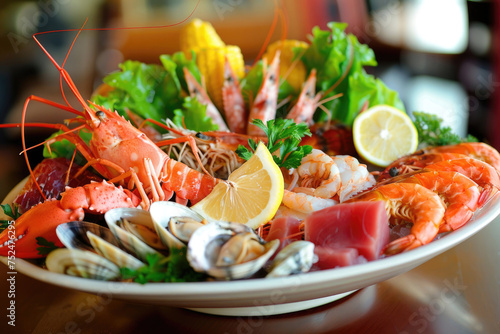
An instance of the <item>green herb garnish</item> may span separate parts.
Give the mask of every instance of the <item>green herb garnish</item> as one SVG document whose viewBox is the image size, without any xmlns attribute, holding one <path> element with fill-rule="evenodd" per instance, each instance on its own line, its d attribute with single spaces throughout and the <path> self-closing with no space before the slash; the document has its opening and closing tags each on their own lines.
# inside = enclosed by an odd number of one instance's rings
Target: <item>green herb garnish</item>
<svg viewBox="0 0 500 334">
<path fill-rule="evenodd" d="M 147 255 L 147 264 L 137 270 L 125 267 L 119 268 L 123 279 L 131 279 L 137 283 L 144 284 L 150 282 L 187 282 L 202 281 L 206 279 L 206 275 L 194 271 L 189 264 L 186 257 L 187 248 L 186 247 L 179 249 L 171 249 L 169 257 L 162 258 L 157 254 L 151 254 Z"/>
<path fill-rule="evenodd" d="M 36 248 L 38 252 L 39 255 L 46 256 L 51 252 L 59 248 L 53 243 L 55 242 L 50 242 L 44 238 L 42 237 L 38 237 L 36 238 L 37 242 L 37 245 L 41 246 Z"/>
<path fill-rule="evenodd" d="M 466 142 L 478 142 L 477 138 L 469 134 L 466 138 L 462 138 L 453 132 L 451 128 L 447 126 L 442 126 L 442 119 L 435 115 L 423 112 L 413 112 L 414 119 L 414 123 L 417 129 L 419 138 L 419 143 L 424 143 L 431 146 L 451 145 Z"/>
<path fill-rule="evenodd" d="M 21 212 L 20 214 L 19 209 L 16 205 L 3 204 L 5 205 L 0 205 L 0 206 L 3 210 L 4 214 L 9 217 L 13 220 L 15 220 L 21 216 Z M 10 224 L 11 220 L 0 220 L 0 233 L 6 229 Z"/>
<path fill-rule="evenodd" d="M 311 136 L 311 133 L 306 123 L 296 124 L 292 119 L 283 119 L 269 120 L 266 126 L 260 119 L 255 119 L 251 122 L 260 128 L 264 131 L 268 138 L 267 148 L 271 154 L 279 150 L 279 156 L 273 155 L 274 162 L 280 167 L 288 168 L 298 168 L 303 157 L 312 151 L 312 147 L 308 145 L 299 146 L 301 139 L 305 136 Z M 257 147 L 257 143 L 253 140 L 249 138 L 248 143 L 251 150 L 241 145 L 237 148 L 236 153 L 242 158 L 246 160 L 250 159 Z"/>
</svg>

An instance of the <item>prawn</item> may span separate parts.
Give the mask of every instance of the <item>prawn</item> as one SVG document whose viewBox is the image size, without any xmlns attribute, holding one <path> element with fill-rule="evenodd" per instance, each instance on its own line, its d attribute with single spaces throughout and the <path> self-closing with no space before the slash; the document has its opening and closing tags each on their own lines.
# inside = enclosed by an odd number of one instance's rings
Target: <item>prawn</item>
<svg viewBox="0 0 500 334">
<path fill-rule="evenodd" d="M 396 183 L 416 183 L 438 194 L 446 205 L 446 209 L 444 217 L 444 222 L 439 232 L 446 232 L 458 229 L 470 220 L 474 212 L 479 207 L 479 200 L 481 193 L 477 184 L 465 175 L 452 171 L 442 171 L 421 169 L 423 170 L 395 177 L 387 181 L 383 184 Z"/>
<path fill-rule="evenodd" d="M 338 155 L 333 157 L 333 162 L 338 166 L 341 182 L 341 187 L 339 193 L 339 201 L 343 202 L 358 193 L 371 187 L 376 183 L 374 177 L 369 173 L 365 164 L 360 164 L 356 158 L 346 155 Z"/>
<path fill-rule="evenodd" d="M 466 176 L 475 182 L 480 186 L 482 191 L 479 201 L 479 206 L 484 205 L 500 188 L 500 177 L 498 171 L 489 164 L 473 158 L 464 158 L 448 161 L 444 161 L 426 166 L 426 170 L 443 171 L 454 171 Z"/>
<path fill-rule="evenodd" d="M 201 104 L 206 105 L 206 115 L 211 118 L 214 124 L 218 125 L 220 131 L 230 131 L 220 113 L 216 107 L 210 99 L 206 91 L 197 81 L 188 69 L 187 66 L 183 68 L 185 78 L 188 88 L 191 97 L 196 98 Z"/>
<path fill-rule="evenodd" d="M 226 55 L 224 66 L 224 80 L 222 92 L 224 111 L 227 122 L 231 131 L 237 133 L 246 133 L 246 123 L 247 115 L 245 109 L 245 103 L 237 77 L 232 68 Z"/>
<path fill-rule="evenodd" d="M 425 153 L 421 150 L 420 152 L 402 157 L 396 160 L 388 166 L 383 171 L 379 173 L 377 181 L 382 182 L 392 177 L 416 171 L 426 167 L 428 165 L 443 161 L 447 161 L 456 159 L 467 158 L 467 156 L 463 154 L 442 152 L 440 153 Z"/>
<path fill-rule="evenodd" d="M 413 222 L 409 235 L 397 239 L 386 245 L 383 251 L 386 255 L 391 255 L 407 251 L 428 243 L 432 241 L 440 231 L 446 209 L 445 205 L 438 195 L 432 191 L 418 184 L 412 183 L 394 183 L 381 186 L 375 189 L 361 194 L 346 201 L 346 203 L 362 201 L 384 201 L 388 216 L 395 218 Z"/>
<path fill-rule="evenodd" d="M 491 165 L 498 171 L 500 171 L 500 153 L 495 149 L 489 145 L 484 143 L 478 142 L 473 142 L 469 143 L 462 143 L 454 145 L 439 146 L 435 147 L 425 148 L 422 151 L 426 153 L 453 153 L 464 154 L 468 156 L 485 162 Z"/>
<path fill-rule="evenodd" d="M 249 113 L 249 120 L 259 119 L 266 123 L 267 121 L 275 118 L 277 104 L 279 85 L 279 77 L 280 51 L 278 50 L 275 55 L 266 73 L 265 73 L 263 81 L 258 93 L 256 96 Z M 249 124 L 247 127 L 247 134 L 254 136 L 261 136 L 265 135 L 262 129 L 253 124 Z"/>
</svg>

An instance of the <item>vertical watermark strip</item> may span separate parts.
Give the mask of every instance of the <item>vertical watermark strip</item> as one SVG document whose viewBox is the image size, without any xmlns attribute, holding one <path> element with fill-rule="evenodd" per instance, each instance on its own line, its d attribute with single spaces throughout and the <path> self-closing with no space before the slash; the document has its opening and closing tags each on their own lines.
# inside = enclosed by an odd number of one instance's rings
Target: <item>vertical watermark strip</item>
<svg viewBox="0 0 500 334">
<path fill-rule="evenodd" d="M 8 248 L 7 267 L 8 267 L 7 278 L 7 283 L 8 288 L 7 295 L 8 300 L 7 315 L 7 321 L 8 325 L 15 327 L 16 313 L 15 297 L 16 289 L 16 279 L 17 271 L 16 273 L 15 252 L 15 221 L 11 219 L 7 228 L 8 230 L 8 239 L 6 247 Z"/>
</svg>

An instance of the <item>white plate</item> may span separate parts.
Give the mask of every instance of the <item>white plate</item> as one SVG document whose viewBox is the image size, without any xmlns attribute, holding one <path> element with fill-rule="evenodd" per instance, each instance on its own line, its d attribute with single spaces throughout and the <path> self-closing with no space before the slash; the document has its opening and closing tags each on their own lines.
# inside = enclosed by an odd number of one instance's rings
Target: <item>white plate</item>
<svg viewBox="0 0 500 334">
<path fill-rule="evenodd" d="M 206 313 L 236 316 L 244 315 L 251 316 L 271 315 L 297 311 L 319 306 L 343 297 L 354 291 L 388 279 L 408 271 L 469 238 L 490 223 L 500 212 L 500 196 L 498 195 L 483 208 L 477 211 L 471 221 L 462 228 L 426 245 L 405 253 L 359 265 L 309 273 L 282 278 L 245 280 L 221 282 L 167 283 L 151 283 L 143 285 L 135 283 L 103 282 L 53 273 L 43 269 L 26 260 L 16 259 L 16 270 L 37 280 L 62 287 L 125 300 L 151 304 L 158 304 L 186 308 Z M 3 201 L 10 203 L 23 185 L 17 185 Z M 0 257 L 1 261 L 6 264 L 6 257 Z"/>
</svg>

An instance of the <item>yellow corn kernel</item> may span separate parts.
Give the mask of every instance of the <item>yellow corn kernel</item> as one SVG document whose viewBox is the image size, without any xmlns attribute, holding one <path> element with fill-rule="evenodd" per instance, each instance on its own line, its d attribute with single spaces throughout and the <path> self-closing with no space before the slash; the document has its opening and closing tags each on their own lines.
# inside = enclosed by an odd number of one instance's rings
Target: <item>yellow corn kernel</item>
<svg viewBox="0 0 500 334">
<path fill-rule="evenodd" d="M 215 30 L 211 23 L 198 19 L 194 19 L 181 30 L 180 35 L 180 41 L 181 51 L 185 53 L 186 57 L 191 58 L 191 49 L 196 53 L 203 48 L 220 47 L 224 47 L 225 44 L 218 35 Z"/>
<path fill-rule="evenodd" d="M 309 46 L 306 42 L 295 40 L 279 40 L 269 45 L 263 57 L 267 61 L 268 65 L 272 60 L 277 50 L 281 48 L 280 63 L 280 74 L 281 78 L 285 78 L 290 85 L 298 92 L 302 89 L 302 86 L 306 78 L 306 69 L 304 64 L 299 60 L 294 57 L 294 48 L 300 48 L 299 52 L 304 51 Z M 295 66 L 290 70 L 292 65 Z"/>
<path fill-rule="evenodd" d="M 198 67 L 205 80 L 207 91 L 212 101 L 218 109 L 223 112 L 222 89 L 224 81 L 224 69 L 225 57 L 227 56 L 232 69 L 239 78 L 243 77 L 245 72 L 243 56 L 239 47 L 237 46 L 224 46 L 226 47 L 201 48 L 197 53 L 196 59 Z"/>
</svg>

